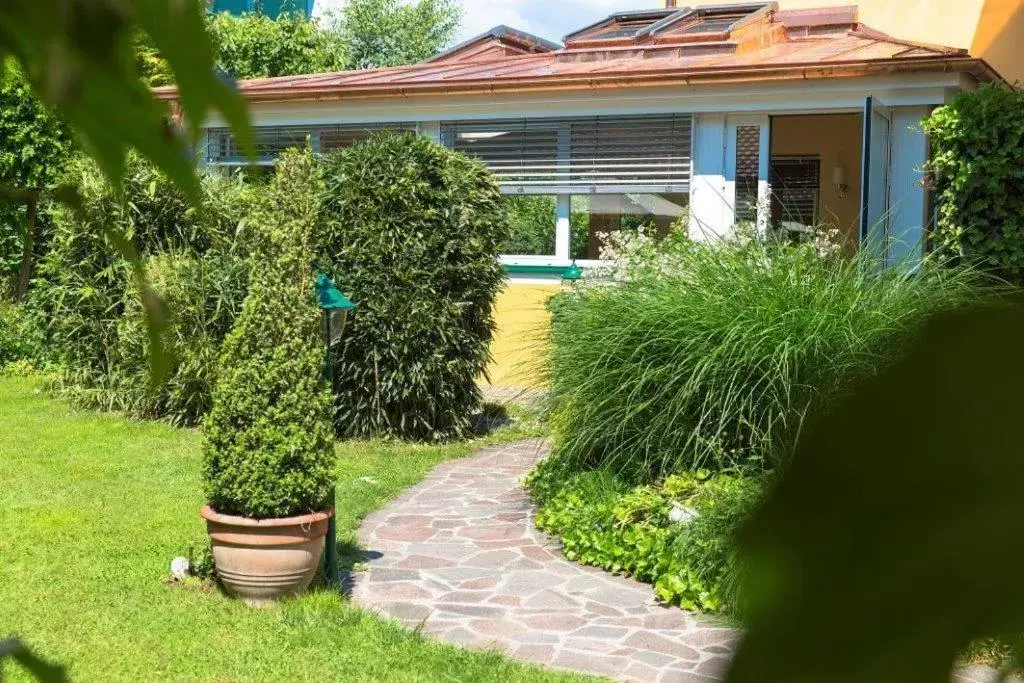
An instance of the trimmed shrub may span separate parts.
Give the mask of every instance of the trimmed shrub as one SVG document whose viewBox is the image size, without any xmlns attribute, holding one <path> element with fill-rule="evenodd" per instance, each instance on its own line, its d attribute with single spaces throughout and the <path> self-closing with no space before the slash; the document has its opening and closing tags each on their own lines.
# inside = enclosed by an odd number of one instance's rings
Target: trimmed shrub
<svg viewBox="0 0 1024 683">
<path fill-rule="evenodd" d="M 335 364 L 337 382 L 339 430 L 348 437 L 389 436 L 426 440 L 466 437 L 471 433 L 469 416 L 482 402 L 476 381 L 486 369 L 494 326 L 491 308 L 505 278 L 497 257 L 498 249 L 510 232 L 507 214 L 495 180 L 480 163 L 414 134 L 384 133 L 328 157 L 324 162 L 328 194 L 324 206 L 325 225 L 318 249 L 320 264 L 359 307 L 339 348 Z"/>
<path fill-rule="evenodd" d="M 643 275 L 617 285 L 588 288 L 556 298 L 549 367 L 556 459 L 568 473 L 604 467 L 628 481 L 651 482 L 671 474 L 699 468 L 721 469 L 736 466 L 770 467 L 788 460 L 808 410 L 824 406 L 858 379 L 890 363 L 929 315 L 976 300 L 980 285 L 976 273 L 931 267 L 912 274 L 897 268 L 878 272 L 870 259 L 821 259 L 811 246 L 718 243 L 679 245 L 665 274 Z"/>
<path fill-rule="evenodd" d="M 984 84 L 975 92 L 962 92 L 948 105 L 937 109 L 923 124 L 932 146 L 931 170 L 935 188 L 938 222 L 932 238 L 939 249 L 969 263 L 978 263 L 1015 283 L 1024 282 L 1024 92 L 1005 85 Z"/>
<path fill-rule="evenodd" d="M 739 599 L 738 588 L 739 560 L 736 533 L 761 498 L 764 486 L 758 478 L 736 474 L 711 475 L 706 471 L 671 476 L 658 485 L 629 486 L 602 470 L 578 474 L 566 479 L 558 468 L 543 463 L 528 479 L 534 496 L 542 502 L 535 519 L 538 528 L 559 536 L 566 558 L 653 584 L 658 598 L 667 603 L 714 612 L 737 613 Z"/>
<path fill-rule="evenodd" d="M 318 210 L 322 185 L 312 153 L 290 150 L 282 156 L 263 206 L 254 219 L 258 245 L 250 289 L 241 314 L 223 345 L 212 409 L 204 422 L 204 451 L 206 491 L 210 505 L 218 512 L 259 519 L 287 517 L 326 509 L 333 480 L 334 457 L 330 394 L 323 378 L 323 351 L 320 339 L 320 319 L 310 269 L 312 232 Z"/>
</svg>

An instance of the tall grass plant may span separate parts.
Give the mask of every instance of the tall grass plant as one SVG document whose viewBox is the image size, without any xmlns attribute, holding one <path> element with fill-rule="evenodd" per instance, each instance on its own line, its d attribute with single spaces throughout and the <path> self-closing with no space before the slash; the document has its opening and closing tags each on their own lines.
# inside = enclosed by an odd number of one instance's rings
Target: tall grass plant
<svg viewBox="0 0 1024 683">
<path fill-rule="evenodd" d="M 615 283 L 581 288 L 554 300 L 552 340 L 548 366 L 557 461 L 570 472 L 606 467 L 626 481 L 647 482 L 683 470 L 740 466 L 766 469 L 787 461 L 807 414 L 893 360 L 928 316 L 993 294 L 995 290 L 973 271 L 937 267 L 880 269 L 868 253 L 850 259 L 822 258 L 814 247 L 729 241 L 701 244 L 676 239 L 669 254 L 658 255 L 657 268 L 639 267 Z M 650 262 L 651 248 L 641 254 Z"/>
</svg>

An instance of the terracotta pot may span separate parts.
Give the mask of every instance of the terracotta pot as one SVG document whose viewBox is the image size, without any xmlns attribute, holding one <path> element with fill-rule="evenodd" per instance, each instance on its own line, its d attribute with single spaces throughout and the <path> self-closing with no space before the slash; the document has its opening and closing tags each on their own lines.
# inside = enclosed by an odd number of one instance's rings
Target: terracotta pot
<svg viewBox="0 0 1024 683">
<path fill-rule="evenodd" d="M 206 505 L 200 513 L 207 521 L 207 529 L 212 541 L 212 551 L 218 577 L 227 591 L 252 606 L 265 606 L 285 597 L 299 593 L 306 589 L 314 577 L 320 561 L 329 519 L 334 512 L 320 512 L 298 517 L 262 520 L 219 514 Z"/>
</svg>

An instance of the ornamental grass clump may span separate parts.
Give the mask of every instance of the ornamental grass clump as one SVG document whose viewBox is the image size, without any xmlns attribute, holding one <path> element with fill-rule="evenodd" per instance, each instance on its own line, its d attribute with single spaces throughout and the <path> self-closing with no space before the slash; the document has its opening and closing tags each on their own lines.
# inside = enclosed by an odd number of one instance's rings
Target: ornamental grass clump
<svg viewBox="0 0 1024 683">
<path fill-rule="evenodd" d="M 323 377 L 323 349 L 320 340 L 320 313 L 315 302 L 313 280 L 310 270 L 312 230 L 316 220 L 323 183 L 315 160 L 310 153 L 291 150 L 282 157 L 262 207 L 257 211 L 258 235 L 250 290 L 239 317 L 223 345 L 211 411 L 205 420 L 205 480 L 209 505 L 218 513 L 260 519 L 289 517 L 327 509 L 334 462 L 331 398 Z"/>
<path fill-rule="evenodd" d="M 875 372 L 896 357 L 928 316 L 978 299 L 986 288 L 975 273 L 961 269 L 896 267 L 882 270 L 865 255 L 853 259 L 821 258 L 811 246 L 766 245 L 756 241 L 746 243 L 680 244 L 670 260 L 673 267 L 615 284 L 584 289 L 556 299 L 549 366 L 556 460 L 568 473 L 605 467 L 628 482 L 652 482 L 677 472 L 705 467 L 714 470 L 736 466 L 768 469 L 787 461 L 808 411 L 825 405 L 861 377 Z M 899 418 L 880 414 L 880 421 Z"/>
</svg>

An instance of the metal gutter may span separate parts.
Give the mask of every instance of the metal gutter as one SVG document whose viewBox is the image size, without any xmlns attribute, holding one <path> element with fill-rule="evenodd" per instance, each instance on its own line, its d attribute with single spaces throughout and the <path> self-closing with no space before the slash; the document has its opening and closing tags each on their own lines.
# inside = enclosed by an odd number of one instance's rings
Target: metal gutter
<svg viewBox="0 0 1024 683">
<path fill-rule="evenodd" d="M 886 60 L 859 60 L 843 62 L 811 62 L 802 64 L 705 67 L 698 69 L 669 69 L 640 72 L 626 68 L 620 71 L 606 71 L 563 76 L 528 76 L 503 82 L 485 78 L 466 80 L 456 83 L 435 82 L 422 84 L 339 85 L 319 87 L 305 87 L 292 81 L 275 89 L 271 84 L 266 89 L 241 87 L 241 93 L 248 102 L 313 101 L 334 101 L 351 98 L 386 97 L 413 97 L 418 95 L 481 94 L 513 93 L 555 90 L 629 88 L 676 85 L 685 87 L 701 84 L 737 84 L 766 81 L 831 79 L 920 72 L 967 73 L 982 82 L 1004 80 L 983 60 L 970 57 L 951 56 L 933 57 L 929 56 Z M 153 91 L 157 99 L 171 101 L 176 99 L 176 88 L 161 88 Z"/>
</svg>

